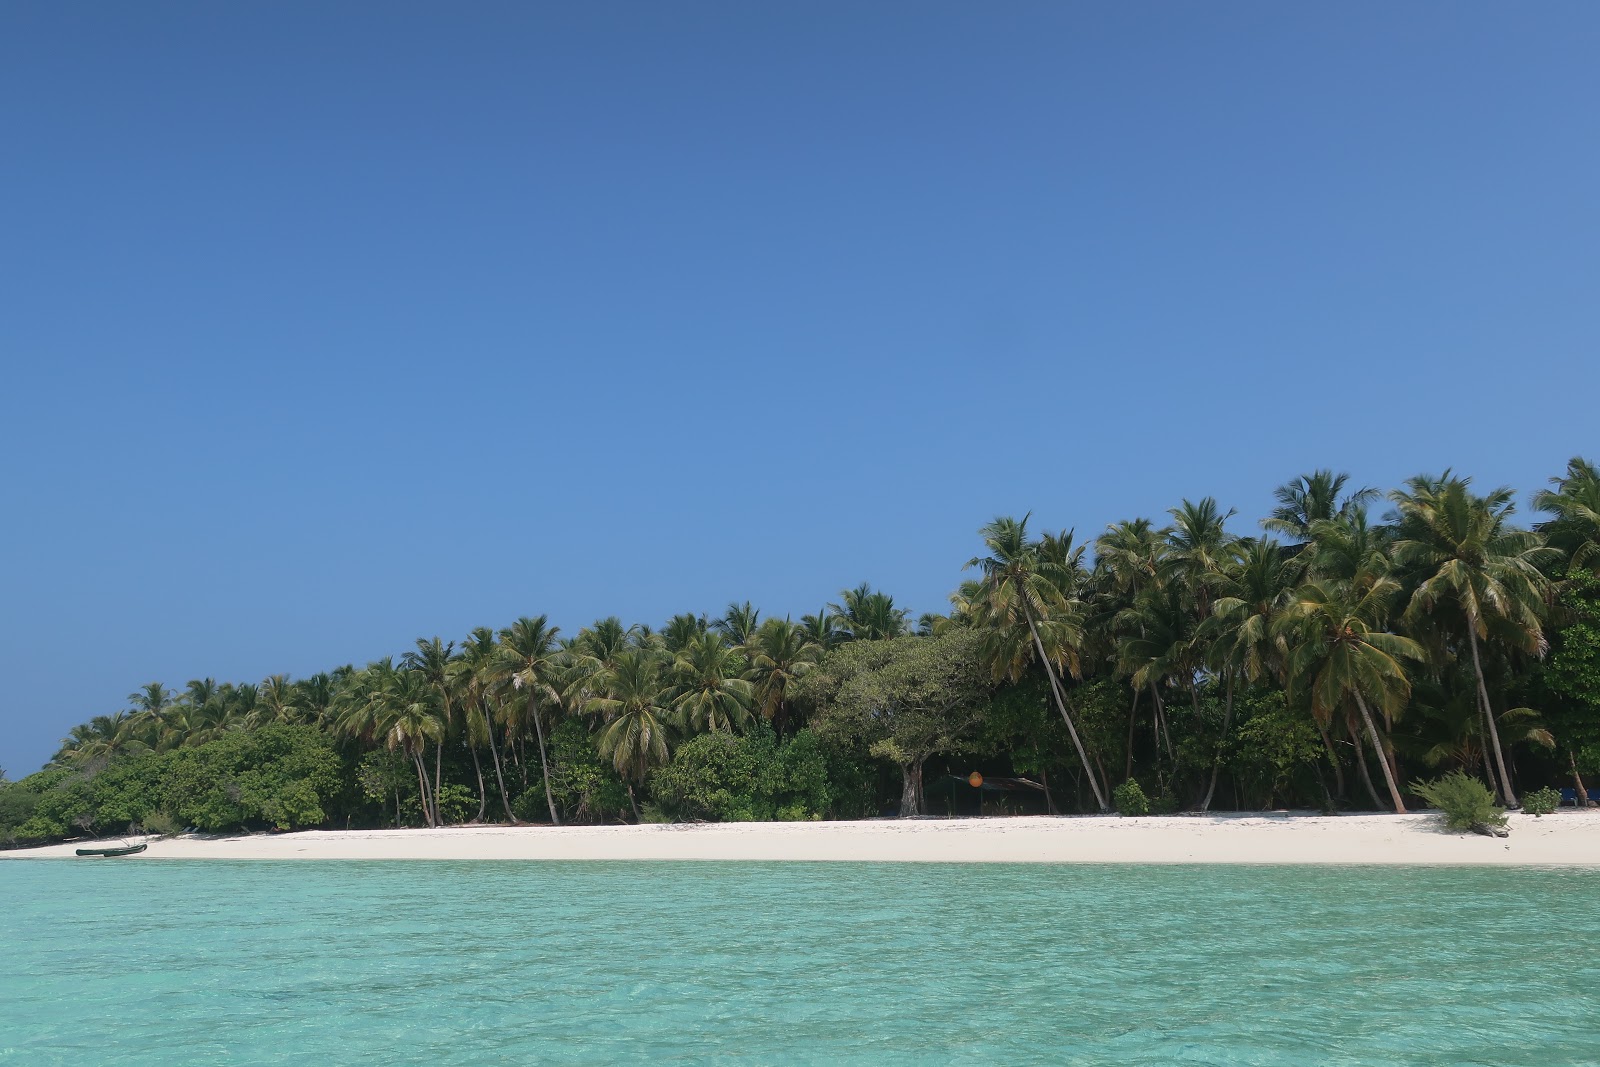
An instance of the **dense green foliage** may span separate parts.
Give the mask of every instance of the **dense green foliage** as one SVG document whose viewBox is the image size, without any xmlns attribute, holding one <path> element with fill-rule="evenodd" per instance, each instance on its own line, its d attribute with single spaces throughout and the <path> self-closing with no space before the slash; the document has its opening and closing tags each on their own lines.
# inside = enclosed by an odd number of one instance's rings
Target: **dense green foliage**
<svg viewBox="0 0 1600 1067">
<path fill-rule="evenodd" d="M 1537 817 L 1550 814 L 1557 810 L 1560 803 L 1560 794 L 1556 789 L 1547 786 L 1527 793 L 1523 799 L 1523 809 L 1525 813 L 1533 815 Z"/>
<path fill-rule="evenodd" d="M 1535 502 L 1549 521 L 1517 526 L 1509 489 L 1478 494 L 1461 476 L 1418 476 L 1387 496 L 1347 487 L 1345 476 L 1319 470 L 1280 487 L 1263 536 L 1239 536 L 1215 500 L 1181 501 L 1163 526 L 1145 518 L 1115 523 L 1087 544 L 1070 532 L 1031 534 L 1028 517 L 995 519 L 945 613 L 912 620 L 888 595 L 863 583 L 798 622 L 734 603 L 719 617 L 676 615 L 658 629 L 604 618 L 568 637 L 541 615 L 474 630 L 458 642 L 424 638 L 403 655 L 304 678 L 141 687 L 126 708 L 75 727 L 48 768 L 14 783 L 0 778 L 0 842 L 34 842 L 143 828 L 249 829 L 502 822 L 808 818 L 987 810 L 1061 812 L 1240 808 L 1394 808 L 1478 782 L 1493 804 L 1518 805 L 1518 789 L 1570 784 L 1581 796 L 1600 769 L 1600 473 L 1577 458 Z M 1004 784 L 989 802 L 965 783 L 974 769 Z M 1403 786 L 1425 772 L 1433 784 Z"/>
<path fill-rule="evenodd" d="M 1118 814 L 1127 817 L 1149 816 L 1151 810 L 1151 802 L 1137 781 L 1130 779 L 1113 789 L 1113 805 Z"/>
<path fill-rule="evenodd" d="M 1432 781 L 1413 783 L 1412 790 L 1431 806 L 1438 809 L 1444 814 L 1447 827 L 1453 830 L 1484 830 L 1504 827 L 1507 821 L 1505 810 L 1496 805 L 1493 793 L 1478 779 L 1459 771 L 1454 771 Z"/>
</svg>

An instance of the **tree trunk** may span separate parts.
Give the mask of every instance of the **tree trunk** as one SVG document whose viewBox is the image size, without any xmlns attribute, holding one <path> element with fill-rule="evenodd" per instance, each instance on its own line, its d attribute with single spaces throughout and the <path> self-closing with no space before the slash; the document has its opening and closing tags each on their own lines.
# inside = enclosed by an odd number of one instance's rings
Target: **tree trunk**
<svg viewBox="0 0 1600 1067">
<path fill-rule="evenodd" d="M 1055 700 L 1088 777 L 1101 812 L 1109 811 L 1109 806 L 1072 718 L 1068 712 L 1058 682 L 1030 613 L 1028 620 L 1031 635 L 1042 664 L 1047 674 Z"/>
<path fill-rule="evenodd" d="M 1503 798 L 1508 808 L 1519 806 L 1508 774 L 1495 720 L 1484 680 L 1473 618 L 1468 617 L 1468 633 L 1481 708 L 1488 730 L 1488 734 L 1494 757 L 1499 772 Z"/>
<path fill-rule="evenodd" d="M 560 819 L 554 804 L 541 717 L 530 686 L 529 711 L 535 723 L 544 788 L 553 825 L 560 826 Z"/>
<path fill-rule="evenodd" d="M 419 780 L 419 798 L 422 805 L 425 821 L 430 828 L 435 827 L 435 820 L 430 801 L 431 791 L 427 776 L 424 762 L 418 753 L 413 752 L 412 757 Z"/>
<path fill-rule="evenodd" d="M 495 738 L 495 725 L 491 707 L 485 702 L 484 711 L 488 725 L 488 729 L 491 754 L 504 811 L 511 824 L 515 826 L 519 822 L 511 810 L 504 781 L 502 764 L 499 756 Z"/>
<path fill-rule="evenodd" d="M 1372 716 L 1359 691 L 1354 691 L 1355 699 L 1365 722 L 1374 751 L 1382 768 L 1388 789 L 1394 805 L 1396 813 L 1404 814 L 1406 811 L 1390 766 L 1387 760 Z"/>
<path fill-rule="evenodd" d="M 1047 804 L 1047 813 L 1052 816 L 1057 816 L 1059 812 L 1055 803 L 1050 789 L 1047 769 L 1041 767 L 1041 782 Z"/>
<path fill-rule="evenodd" d="M 1132 778 L 1133 760 L 1133 750 L 1137 709 L 1141 692 L 1139 687 L 1133 686 L 1133 698 L 1130 712 L 1124 782 Z"/>
<path fill-rule="evenodd" d="M 469 739 L 469 750 L 472 756 L 480 794 L 480 807 L 476 817 L 476 822 L 482 823 L 486 814 L 487 800 L 486 789 L 479 759 L 475 746 L 471 744 Z"/>
<path fill-rule="evenodd" d="M 1153 679 L 1149 684 L 1151 689 L 1154 707 L 1154 720 L 1159 759 L 1159 748 L 1164 738 L 1168 758 L 1175 761 L 1175 751 L 1171 741 L 1164 713 L 1164 704 Z"/>
<path fill-rule="evenodd" d="M 1382 810 L 1383 804 L 1372 781 L 1358 737 L 1355 748 L 1356 762 L 1359 777 L 1375 809 Z"/>
<path fill-rule="evenodd" d="M 627 787 L 629 797 L 636 824 L 641 822 L 640 812 L 636 800 L 632 783 L 630 782 Z"/>
<path fill-rule="evenodd" d="M 442 760 L 443 738 L 442 736 L 436 744 L 436 758 L 435 773 L 433 783 L 433 807 L 434 817 L 438 825 L 443 826 L 441 814 L 442 784 Z"/>
<path fill-rule="evenodd" d="M 1569 766 L 1576 789 L 1576 807 L 1595 807 L 1595 802 L 1589 800 L 1587 790 L 1576 765 L 1574 754 L 1569 749 Z"/>
<path fill-rule="evenodd" d="M 1346 787 L 1342 762 L 1324 725 L 1313 716 L 1313 720 L 1317 728 L 1332 766 L 1335 778 L 1335 797 L 1340 800 L 1344 800 L 1346 795 Z"/>
<path fill-rule="evenodd" d="M 1215 757 L 1208 787 L 1199 809 L 1203 812 L 1208 811 L 1218 780 L 1222 755 L 1222 746 L 1230 730 L 1233 711 L 1233 679 L 1230 671 L 1226 680 L 1225 713 L 1221 733 L 1218 739 L 1218 749 Z"/>
<path fill-rule="evenodd" d="M 916 816 L 922 814 L 920 807 L 920 793 L 918 777 L 920 773 L 920 764 L 914 765 L 902 765 L 900 769 L 902 773 L 903 785 L 900 806 L 899 817 L 904 818 Z"/>
</svg>

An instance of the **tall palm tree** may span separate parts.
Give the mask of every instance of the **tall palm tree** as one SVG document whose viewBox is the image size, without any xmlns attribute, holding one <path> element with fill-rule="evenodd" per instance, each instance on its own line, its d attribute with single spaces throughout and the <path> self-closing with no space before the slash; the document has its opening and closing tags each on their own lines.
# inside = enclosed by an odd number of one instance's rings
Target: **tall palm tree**
<svg viewBox="0 0 1600 1067">
<path fill-rule="evenodd" d="M 400 749 L 410 757 L 418 776 L 419 791 L 425 819 L 430 828 L 442 824 L 438 800 L 440 793 L 437 780 L 430 784 L 424 759 L 427 743 L 431 740 L 437 750 L 442 746 L 447 723 L 436 707 L 440 688 L 420 670 L 408 669 L 388 674 L 380 699 L 380 725 L 386 746 L 391 750 Z"/>
<path fill-rule="evenodd" d="M 710 629 L 712 624 L 702 615 L 698 616 L 688 613 L 681 613 L 672 617 L 662 629 L 659 634 L 663 647 L 674 655 Z"/>
<path fill-rule="evenodd" d="M 833 649 L 844 639 L 838 617 L 825 606 L 815 614 L 803 614 L 799 625 L 802 633 L 807 641 L 820 646 L 824 652 Z"/>
<path fill-rule="evenodd" d="M 1266 529 L 1297 541 L 1309 541 L 1314 523 L 1348 516 L 1355 510 L 1363 507 L 1379 495 L 1376 489 L 1364 488 L 1343 494 L 1350 477 L 1347 473 L 1336 473 L 1327 469 L 1320 469 L 1278 487 L 1273 493 L 1278 505 L 1261 525 Z"/>
<path fill-rule="evenodd" d="M 556 683 L 565 659 L 559 643 L 559 627 L 551 626 L 546 615 L 521 618 L 500 632 L 500 663 L 499 674 L 503 684 L 522 694 L 526 701 L 527 713 L 535 726 L 543 783 L 552 823 L 559 827 L 560 818 L 553 798 L 541 704 L 559 708 L 561 699 Z"/>
<path fill-rule="evenodd" d="M 1517 804 L 1486 685 L 1479 646 L 1492 626 L 1517 650 L 1533 656 L 1543 655 L 1546 645 L 1541 618 L 1550 586 L 1540 567 L 1557 554 L 1530 532 L 1512 527 L 1508 521 L 1514 512 L 1514 491 L 1503 486 L 1480 498 L 1469 491 L 1470 479 L 1452 477 L 1448 471 L 1441 479 L 1418 478 L 1391 494 L 1399 517 L 1399 538 L 1392 549 L 1395 559 L 1417 583 L 1406 610 L 1406 622 L 1416 625 L 1445 612 L 1464 625 L 1482 712 L 1498 777 L 1497 789 L 1510 807 Z"/>
<path fill-rule="evenodd" d="M 1534 498 L 1535 509 L 1555 516 L 1539 527 L 1550 545 L 1566 554 L 1569 568 L 1587 570 L 1600 577 L 1600 472 L 1595 465 L 1582 457 L 1574 457 L 1569 461 L 1565 477 L 1551 478 L 1554 490 L 1541 490 Z"/>
<path fill-rule="evenodd" d="M 882 592 L 873 590 L 869 584 L 863 583 L 857 587 L 840 592 L 842 604 L 830 604 L 829 608 L 842 628 L 844 637 L 849 640 L 881 640 L 902 636 L 908 632 L 908 613 L 903 609 L 896 608 L 892 597 Z"/>
<path fill-rule="evenodd" d="M 802 628 L 788 619 L 768 618 L 754 633 L 744 649 L 750 664 L 745 678 L 753 685 L 753 699 L 761 715 L 781 738 L 785 733 L 789 717 L 788 691 L 791 684 L 808 673 L 820 658 L 823 649 L 816 642 L 808 640 Z"/>
<path fill-rule="evenodd" d="M 508 820 L 514 825 L 518 822 L 510 807 L 496 736 L 497 726 L 492 690 L 497 679 L 497 657 L 499 652 L 493 628 L 481 626 L 473 629 L 463 643 L 460 658 L 453 663 L 455 685 L 459 691 L 469 738 L 475 748 L 478 739 L 486 740 L 503 808 Z M 487 804 L 486 791 L 480 790 L 479 822 L 485 818 Z"/>
<path fill-rule="evenodd" d="M 587 701 L 587 709 L 602 716 L 598 745 L 599 754 L 609 759 L 626 784 L 636 821 L 640 818 L 634 787 L 642 783 L 653 768 L 668 760 L 671 710 L 667 705 L 661 677 L 661 663 L 658 657 L 642 650 L 626 650 L 596 678 L 600 693 Z"/>
<path fill-rule="evenodd" d="M 1269 538 L 1238 543 L 1235 562 L 1223 571 L 1210 617 L 1202 622 L 1201 630 L 1209 648 L 1210 666 L 1223 677 L 1225 696 L 1222 737 L 1225 741 L 1232 724 L 1235 680 L 1241 677 L 1252 683 L 1281 676 L 1287 650 L 1280 634 L 1275 632 L 1275 622 L 1285 606 L 1292 587 L 1290 569 L 1279 542 Z M 1207 811 L 1217 783 L 1221 760 L 1220 743 L 1207 791 L 1200 808 Z"/>
<path fill-rule="evenodd" d="M 151 682 L 129 695 L 128 700 L 135 710 L 149 713 L 158 717 L 172 705 L 175 694 L 158 682 Z"/>
<path fill-rule="evenodd" d="M 1357 592 L 1355 584 L 1313 580 L 1300 588 L 1279 619 L 1278 628 L 1290 647 L 1286 671 L 1290 694 L 1309 694 L 1313 715 L 1324 724 L 1350 699 L 1358 708 L 1397 813 L 1406 811 L 1367 700 L 1392 716 L 1398 716 L 1410 694 L 1410 682 L 1401 660 L 1421 661 L 1424 652 L 1416 642 L 1386 631 L 1385 625 L 1400 588 L 1393 579 L 1381 578 L 1366 586 L 1366 592 Z"/>
<path fill-rule="evenodd" d="M 435 743 L 435 764 L 433 805 L 436 818 L 442 818 L 440 805 L 442 788 L 442 753 L 444 741 L 454 722 L 452 702 L 452 662 L 454 658 L 454 642 L 443 642 L 436 636 L 431 639 L 417 639 L 415 649 L 404 654 L 403 665 L 409 671 L 417 672 L 436 693 L 444 722 Z"/>
<path fill-rule="evenodd" d="M 756 631 L 760 623 L 761 612 L 747 600 L 741 604 L 730 602 L 722 617 L 711 623 L 711 627 L 719 632 L 733 645 L 745 645 Z"/>
<path fill-rule="evenodd" d="M 742 676 L 748 665 L 740 650 L 727 646 L 719 633 L 707 632 L 691 642 L 676 655 L 672 668 L 671 700 L 685 731 L 702 730 L 707 732 L 728 731 L 744 725 L 749 719 L 754 687 Z"/>
<path fill-rule="evenodd" d="M 993 637 L 985 643 L 998 673 L 1017 676 L 1022 658 L 1016 652 L 1018 635 L 1025 630 L 1048 679 L 1054 700 L 1082 763 L 1100 810 L 1109 810 L 1106 794 L 1067 705 L 1055 668 L 1062 652 L 1053 657 L 1048 651 L 1040 629 L 1043 623 L 1060 639 L 1058 648 L 1075 648 L 1082 636 L 1065 590 L 1069 580 L 1061 563 L 1041 560 L 1038 546 L 1029 540 L 1026 527 L 1030 515 L 1019 521 L 1009 517 L 999 517 L 979 531 L 990 554 L 971 558 L 965 567 L 978 569 L 982 575 L 981 593 L 972 601 L 977 620 Z"/>
<path fill-rule="evenodd" d="M 298 692 L 286 674 L 274 674 L 263 680 L 258 689 L 258 701 L 252 717 L 252 725 L 269 724 L 287 724 L 299 721 L 301 713 L 298 703 Z"/>
</svg>

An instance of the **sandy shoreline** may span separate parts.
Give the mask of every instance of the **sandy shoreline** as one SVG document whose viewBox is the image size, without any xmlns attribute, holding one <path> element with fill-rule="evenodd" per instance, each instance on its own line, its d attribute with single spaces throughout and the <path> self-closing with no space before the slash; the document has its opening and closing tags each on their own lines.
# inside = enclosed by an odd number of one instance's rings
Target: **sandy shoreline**
<svg viewBox="0 0 1600 1067">
<path fill-rule="evenodd" d="M 154 841 L 138 859 L 303 860 L 682 860 L 1090 863 L 1166 863 L 1600 866 L 1600 811 L 1564 812 L 1538 819 L 1512 814 L 1510 838 L 1504 840 L 1445 832 L 1437 815 L 1381 815 L 1239 814 L 1137 818 L 1093 817 L 585 827 L 459 827 L 444 829 L 321 831 L 224 837 L 184 837 Z M 71 858 L 83 842 L 0 852 L 0 859 Z"/>
</svg>

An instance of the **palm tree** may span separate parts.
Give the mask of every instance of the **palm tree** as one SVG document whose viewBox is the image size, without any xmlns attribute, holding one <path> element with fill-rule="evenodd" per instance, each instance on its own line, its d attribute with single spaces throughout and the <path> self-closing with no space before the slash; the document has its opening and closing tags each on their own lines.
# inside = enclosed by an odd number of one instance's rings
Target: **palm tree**
<svg viewBox="0 0 1600 1067">
<path fill-rule="evenodd" d="M 825 652 L 837 646 L 845 638 L 841 632 L 839 619 L 825 606 L 815 614 L 802 614 L 800 628 L 806 640 L 819 646 Z"/>
<path fill-rule="evenodd" d="M 1354 584 L 1313 580 L 1300 588 L 1279 619 L 1278 629 L 1290 647 L 1286 673 L 1291 695 L 1309 694 L 1313 715 L 1324 725 L 1347 700 L 1355 701 L 1398 814 L 1406 810 L 1367 701 L 1397 717 L 1410 694 L 1410 683 L 1401 659 L 1420 661 L 1424 655 L 1418 643 L 1384 630 L 1391 604 L 1401 589 L 1391 578 L 1373 580 L 1363 594 Z"/>
<path fill-rule="evenodd" d="M 857 588 L 841 591 L 842 604 L 829 604 L 829 609 L 842 627 L 845 640 L 881 640 L 902 636 L 908 632 L 908 612 L 895 607 L 892 596 L 873 590 L 868 583 L 862 583 Z"/>
<path fill-rule="evenodd" d="M 711 628 L 711 624 L 703 615 L 699 616 L 687 613 L 681 613 L 672 617 L 662 629 L 659 635 L 664 648 L 674 655 Z"/>
<path fill-rule="evenodd" d="M 1262 525 L 1267 530 L 1301 542 L 1310 540 L 1312 528 L 1316 522 L 1346 517 L 1378 496 L 1378 490 L 1367 488 L 1355 490 L 1341 497 L 1350 475 L 1320 468 L 1309 475 L 1303 475 L 1273 491 L 1278 504 Z"/>
<path fill-rule="evenodd" d="M 406 669 L 420 674 L 437 695 L 442 710 L 443 722 L 436 743 L 433 805 L 436 818 L 442 819 L 440 808 L 442 785 L 442 756 L 443 742 L 453 723 L 452 705 L 451 664 L 454 658 L 454 642 L 443 642 L 436 636 L 430 640 L 416 639 L 416 649 L 406 652 L 402 661 Z"/>
<path fill-rule="evenodd" d="M 587 700 L 587 709 L 604 717 L 597 746 L 601 755 L 609 759 L 626 784 L 636 821 L 640 816 L 634 790 L 635 784 L 642 784 L 651 769 L 666 762 L 669 754 L 669 719 L 672 713 L 666 704 L 660 674 L 660 659 L 644 650 L 626 650 L 596 678 L 601 693 Z"/>
<path fill-rule="evenodd" d="M 753 694 L 752 684 L 741 676 L 748 666 L 741 652 L 728 646 L 719 634 L 709 632 L 692 641 L 677 654 L 672 667 L 671 702 L 685 731 L 698 730 L 713 732 L 741 727 L 748 721 Z"/>
<path fill-rule="evenodd" d="M 730 602 L 722 617 L 711 623 L 711 628 L 717 630 L 733 645 L 745 645 L 754 634 L 759 626 L 761 612 L 747 600 L 741 604 Z"/>
<path fill-rule="evenodd" d="M 473 629 L 463 643 L 460 657 L 454 664 L 456 685 L 462 694 L 467 728 L 474 745 L 478 736 L 486 740 L 491 754 L 491 760 L 504 812 L 512 824 L 518 823 L 509 803 L 496 736 L 495 705 L 491 695 L 497 676 L 497 659 L 499 651 L 493 628 L 481 626 Z M 486 792 L 480 789 L 480 806 L 478 821 L 482 822 L 486 813 Z"/>
<path fill-rule="evenodd" d="M 965 566 L 981 570 L 983 587 L 972 603 L 977 621 L 992 635 L 985 643 L 998 675 L 1018 676 L 1024 659 L 1017 653 L 1018 637 L 1025 630 L 1050 683 L 1051 692 L 1082 763 L 1101 811 L 1109 810 L 1105 792 L 1069 711 L 1053 665 L 1081 643 L 1081 630 L 1064 589 L 1069 579 L 1061 563 L 1041 560 L 1039 546 L 1029 541 L 1026 526 L 1030 515 L 1020 520 L 1000 516 L 979 532 L 991 554 L 973 557 Z M 1042 623 L 1058 638 L 1056 657 L 1048 653 L 1041 632 Z"/>
<path fill-rule="evenodd" d="M 1275 624 L 1284 607 L 1291 591 L 1290 571 L 1280 544 L 1273 539 L 1251 540 L 1238 544 L 1235 563 L 1224 570 L 1210 617 L 1201 624 L 1202 637 L 1209 643 L 1210 664 L 1224 678 L 1225 698 L 1222 737 L 1225 741 L 1232 722 L 1235 679 L 1241 676 L 1253 683 L 1269 677 L 1281 677 L 1286 651 L 1281 635 L 1275 632 Z M 1200 807 L 1207 811 L 1217 783 L 1221 760 L 1220 743 L 1207 791 Z"/>
<path fill-rule="evenodd" d="M 251 725 L 295 723 L 300 718 L 301 710 L 297 704 L 298 693 L 286 674 L 275 674 L 263 680 L 258 690 L 258 701 L 253 713 Z"/>
<path fill-rule="evenodd" d="M 1498 775 L 1497 788 L 1509 806 L 1517 806 L 1485 680 L 1479 646 L 1493 625 L 1518 650 L 1537 657 L 1547 648 L 1541 620 L 1549 586 L 1540 566 L 1556 555 L 1531 532 L 1510 527 L 1509 520 L 1514 511 L 1513 491 L 1503 486 L 1480 498 L 1469 492 L 1470 479 L 1455 478 L 1447 471 L 1441 479 L 1416 478 L 1390 495 L 1398 510 L 1399 536 L 1392 551 L 1397 562 L 1418 581 L 1406 610 L 1406 621 L 1414 625 L 1442 612 L 1456 615 L 1465 627 L 1481 709 Z"/>
<path fill-rule="evenodd" d="M 158 717 L 172 705 L 175 694 L 158 682 L 151 682 L 129 695 L 128 700 L 137 711 L 145 712 Z"/>
<path fill-rule="evenodd" d="M 436 751 L 442 746 L 448 719 L 440 715 L 434 704 L 439 692 L 439 687 L 420 670 L 406 669 L 388 675 L 381 697 L 381 728 L 386 746 L 391 750 L 400 749 L 410 757 L 418 776 L 419 792 L 426 822 L 430 828 L 442 823 L 438 804 L 439 790 L 437 779 L 430 785 L 424 759 L 427 742 L 433 741 Z"/>
<path fill-rule="evenodd" d="M 1539 527 L 1550 545 L 1566 554 L 1571 570 L 1586 569 L 1600 577 L 1600 472 L 1594 464 L 1581 457 L 1574 457 L 1569 461 L 1565 477 L 1550 479 L 1556 490 L 1541 490 L 1534 498 L 1535 509 L 1556 516 Z"/>
<path fill-rule="evenodd" d="M 774 731 L 782 738 L 787 727 L 789 715 L 788 691 L 791 684 L 808 673 L 820 658 L 822 650 L 820 645 L 808 639 L 802 627 L 787 619 L 768 618 L 754 633 L 745 648 L 750 665 L 745 677 L 753 686 L 754 701 L 762 717 L 773 725 Z"/>
<path fill-rule="evenodd" d="M 499 673 L 502 683 L 525 695 L 528 716 L 535 726 L 543 784 L 553 825 L 560 826 L 560 820 L 553 797 L 540 703 L 544 701 L 553 707 L 559 707 L 561 698 L 556 683 L 565 658 L 560 650 L 559 627 L 550 626 L 546 615 L 521 618 L 500 632 L 500 660 Z"/>
</svg>

